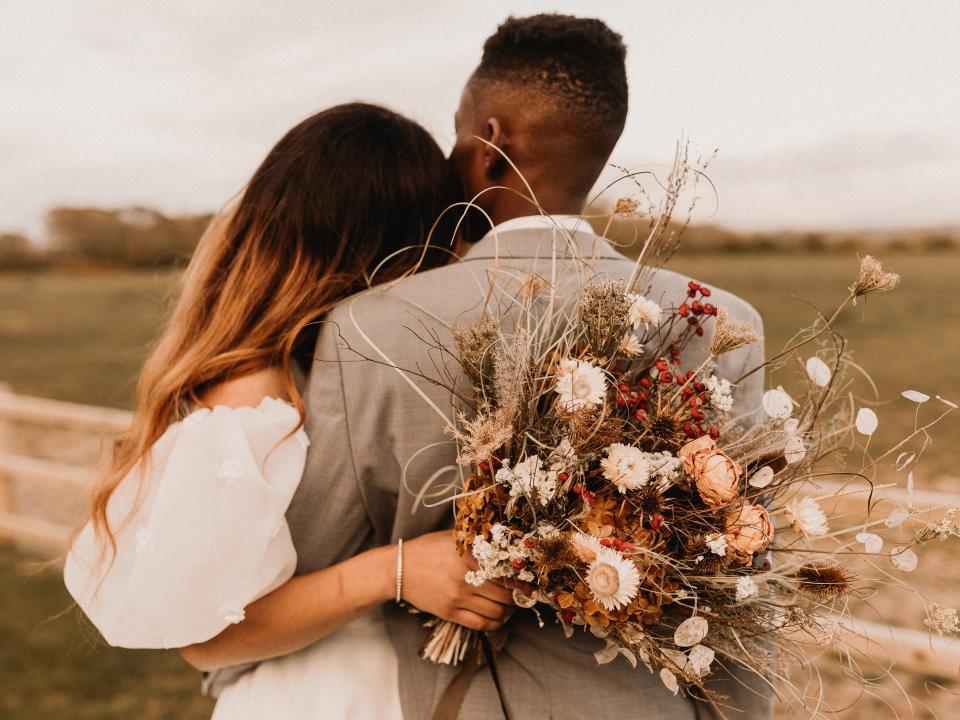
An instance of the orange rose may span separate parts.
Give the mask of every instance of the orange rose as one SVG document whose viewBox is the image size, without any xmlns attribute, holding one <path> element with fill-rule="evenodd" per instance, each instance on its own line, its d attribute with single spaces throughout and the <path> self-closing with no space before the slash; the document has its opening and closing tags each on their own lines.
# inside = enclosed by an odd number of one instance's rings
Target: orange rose
<svg viewBox="0 0 960 720">
<path fill-rule="evenodd" d="M 739 464 L 718 451 L 714 442 L 709 436 L 704 436 L 686 444 L 678 452 L 678 457 L 682 458 L 684 471 L 693 479 L 704 502 L 712 507 L 717 507 L 730 502 L 737 498 L 740 490 L 739 481 L 743 473 Z"/>
<path fill-rule="evenodd" d="M 767 548 L 774 536 L 774 529 L 767 510 L 760 505 L 742 504 L 727 514 L 726 521 L 726 527 L 725 534 L 728 547 L 738 556 L 746 561 L 755 553 L 760 552 Z"/>
</svg>

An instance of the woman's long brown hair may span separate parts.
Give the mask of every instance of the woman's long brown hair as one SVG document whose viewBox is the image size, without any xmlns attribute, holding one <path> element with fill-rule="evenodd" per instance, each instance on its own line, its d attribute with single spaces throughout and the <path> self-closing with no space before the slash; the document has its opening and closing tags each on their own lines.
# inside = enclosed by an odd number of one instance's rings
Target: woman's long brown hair
<svg viewBox="0 0 960 720">
<path fill-rule="evenodd" d="M 286 387 L 303 420 L 303 404 L 294 382 L 292 363 L 312 353 L 317 320 L 337 302 L 373 283 L 394 279 L 412 270 L 443 263 L 446 253 L 425 245 L 434 222 L 448 206 L 463 199 L 454 170 L 430 135 L 416 123 L 383 108 L 365 104 L 347 104 L 318 113 L 291 129 L 273 148 L 252 177 L 235 207 L 210 225 L 184 274 L 182 291 L 171 318 L 139 377 L 133 424 L 117 441 L 109 469 L 94 493 L 91 511 L 93 525 L 105 548 L 115 549 L 114 530 L 108 522 L 107 508 L 110 497 L 123 478 L 147 460 L 151 449 L 167 428 L 196 407 L 204 390 L 226 380 L 272 366 L 281 367 Z M 433 233 L 433 243 L 452 240 L 452 229 L 442 223 Z"/>
</svg>

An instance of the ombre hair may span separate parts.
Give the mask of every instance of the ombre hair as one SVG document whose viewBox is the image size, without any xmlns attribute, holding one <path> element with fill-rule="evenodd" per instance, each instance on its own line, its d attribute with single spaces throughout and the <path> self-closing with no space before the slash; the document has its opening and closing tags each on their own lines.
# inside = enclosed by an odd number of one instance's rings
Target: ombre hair
<svg viewBox="0 0 960 720">
<path fill-rule="evenodd" d="M 335 303 L 366 287 L 446 262 L 450 254 L 440 246 L 453 241 L 452 223 L 439 219 L 448 207 L 463 200 L 460 183 L 453 168 L 429 133 L 416 123 L 378 106 L 356 103 L 333 107 L 310 117 L 291 129 L 268 153 L 233 208 L 214 220 L 203 236 L 184 275 L 182 290 L 171 318 L 140 375 L 132 425 L 116 442 L 110 466 L 95 492 L 91 509 L 92 523 L 104 546 L 115 550 L 114 530 L 106 517 L 110 497 L 125 476 L 145 463 L 153 446 L 169 426 L 199 406 L 202 392 L 224 381 L 270 367 L 280 367 L 285 386 L 303 421 L 304 406 L 294 380 L 293 363 L 310 361 L 318 322 Z"/>
</svg>

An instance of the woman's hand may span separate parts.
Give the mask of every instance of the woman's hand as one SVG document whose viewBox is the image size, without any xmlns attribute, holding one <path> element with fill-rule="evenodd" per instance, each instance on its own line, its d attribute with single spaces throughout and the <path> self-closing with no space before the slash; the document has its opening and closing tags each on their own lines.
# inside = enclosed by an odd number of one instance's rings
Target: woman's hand
<svg viewBox="0 0 960 720">
<path fill-rule="evenodd" d="M 476 567 L 472 561 L 460 555 L 452 537 L 452 531 L 445 530 L 427 534 L 404 542 L 403 547 L 404 556 L 402 598 L 419 609 L 475 630 L 492 631 L 501 627 L 512 614 L 514 607 L 511 591 L 489 581 L 477 588 L 464 580 L 465 572 Z"/>
</svg>

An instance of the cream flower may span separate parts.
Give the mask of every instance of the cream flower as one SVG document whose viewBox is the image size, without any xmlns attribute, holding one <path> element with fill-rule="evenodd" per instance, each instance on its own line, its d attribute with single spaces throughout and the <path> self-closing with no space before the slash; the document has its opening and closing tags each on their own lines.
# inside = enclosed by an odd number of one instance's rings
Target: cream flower
<svg viewBox="0 0 960 720">
<path fill-rule="evenodd" d="M 639 294 L 630 293 L 626 296 L 631 303 L 628 313 L 628 319 L 635 329 L 638 329 L 649 324 L 655 324 L 659 323 L 661 317 L 662 311 L 661 307 L 656 303 Z"/>
<path fill-rule="evenodd" d="M 727 540 L 725 535 L 716 533 L 707 537 L 706 544 L 708 546 L 712 553 L 722 557 L 726 555 L 727 551 Z"/>
<path fill-rule="evenodd" d="M 736 599 L 739 603 L 748 598 L 758 594 L 758 587 L 755 581 L 750 576 L 741 576 L 738 580 L 736 586 Z"/>
<path fill-rule="evenodd" d="M 607 381 L 602 371 L 588 361 L 567 358 L 560 363 L 556 385 L 556 391 L 558 395 L 558 404 L 562 410 L 572 411 L 589 408 L 602 403 L 607 389 Z"/>
<path fill-rule="evenodd" d="M 637 357 L 643 354 L 644 350 L 643 346 L 638 337 L 632 331 L 627 331 L 621 341 L 619 348 L 620 352 L 629 357 Z"/>
<path fill-rule="evenodd" d="M 607 457 L 601 460 L 601 467 L 605 478 L 616 485 L 619 491 L 623 493 L 645 486 L 649 481 L 652 468 L 647 454 L 635 447 L 617 443 L 610 445 L 607 449 Z"/>
<path fill-rule="evenodd" d="M 819 537 L 827 534 L 829 530 L 827 518 L 815 499 L 806 496 L 801 499 L 796 497 L 788 503 L 785 509 L 788 518 L 798 532 L 808 537 Z"/>
<path fill-rule="evenodd" d="M 629 604 L 636 597 L 639 584 L 639 573 L 634 563 L 615 550 L 601 546 L 594 561 L 590 564 L 586 577 L 587 585 L 594 599 L 607 610 L 614 611 Z"/>
<path fill-rule="evenodd" d="M 942 606 L 932 603 L 929 609 L 929 615 L 924 624 L 941 635 L 952 633 L 960 633 L 960 620 L 957 609 Z"/>
<path fill-rule="evenodd" d="M 589 564 L 596 560 L 598 553 L 605 548 L 596 537 L 580 532 L 576 532 L 570 539 L 578 558 L 583 562 Z"/>
<path fill-rule="evenodd" d="M 732 383 L 728 380 L 715 375 L 711 375 L 704 382 L 705 387 L 710 394 L 710 403 L 713 408 L 720 412 L 728 412 L 733 408 Z"/>
</svg>

